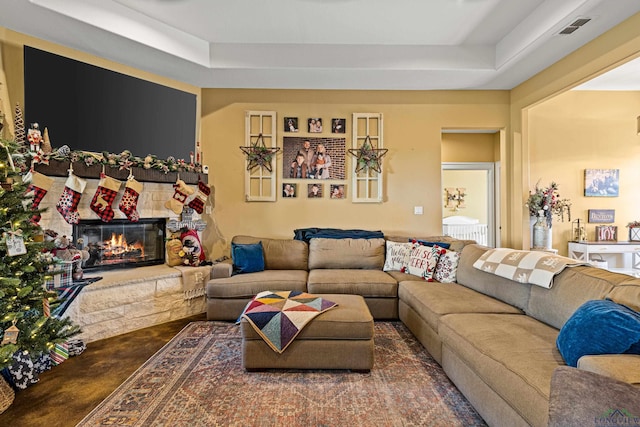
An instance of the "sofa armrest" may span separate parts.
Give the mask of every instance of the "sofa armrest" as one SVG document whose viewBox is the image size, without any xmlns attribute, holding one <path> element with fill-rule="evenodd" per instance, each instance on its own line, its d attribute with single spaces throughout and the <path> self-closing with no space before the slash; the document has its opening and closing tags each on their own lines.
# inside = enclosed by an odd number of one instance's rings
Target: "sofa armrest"
<svg viewBox="0 0 640 427">
<path fill-rule="evenodd" d="M 605 376 L 580 369 L 566 366 L 555 368 L 551 381 L 551 386 L 549 406 L 549 427 L 554 427 L 606 425 L 622 425 L 619 421 L 623 418 L 629 419 L 624 425 L 636 425 L 640 419 L 640 389 L 628 383 Z"/>
<path fill-rule="evenodd" d="M 602 375 L 608 376 L 618 380 L 626 382 L 636 386 L 640 387 L 640 355 L 626 354 L 609 354 L 605 355 L 589 355 L 581 357 L 578 361 L 577 367 L 581 369 Z"/>
<path fill-rule="evenodd" d="M 233 269 L 233 263 L 231 259 L 226 260 L 215 264 L 213 264 L 211 272 L 211 279 L 226 278 L 231 277 Z"/>
</svg>

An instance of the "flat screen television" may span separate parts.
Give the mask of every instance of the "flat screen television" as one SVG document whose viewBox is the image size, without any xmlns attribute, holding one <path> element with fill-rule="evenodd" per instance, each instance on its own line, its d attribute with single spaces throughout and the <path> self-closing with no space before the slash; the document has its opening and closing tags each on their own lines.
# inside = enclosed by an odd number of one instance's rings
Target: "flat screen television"
<svg viewBox="0 0 640 427">
<path fill-rule="evenodd" d="M 196 139 L 196 95 L 30 47 L 24 46 L 24 79 L 25 95 L 24 116 L 26 129 L 33 123 L 38 123 L 42 131 L 47 126 L 53 148 L 68 145 L 72 150 L 117 153 L 128 150 L 140 158 L 152 153 L 162 160 L 172 156 L 178 159 L 189 159 L 190 152 L 194 151 Z"/>
</svg>

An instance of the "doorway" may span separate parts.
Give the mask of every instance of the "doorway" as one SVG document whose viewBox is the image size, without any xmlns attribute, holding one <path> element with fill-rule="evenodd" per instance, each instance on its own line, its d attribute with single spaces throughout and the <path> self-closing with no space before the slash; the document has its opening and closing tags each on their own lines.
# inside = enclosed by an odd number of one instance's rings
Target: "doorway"
<svg viewBox="0 0 640 427">
<path fill-rule="evenodd" d="M 502 202 L 503 189 L 501 163 L 505 148 L 505 129 L 488 128 L 484 129 L 475 129 L 448 128 L 441 131 L 441 185 L 444 204 L 442 204 L 443 232 L 448 235 L 456 232 L 466 238 L 470 238 L 490 247 L 500 247 L 502 241 L 501 230 Z M 447 192 L 447 188 L 460 198 L 461 191 L 464 195 L 462 203 L 450 203 L 447 199 L 451 197 Z M 468 226 L 458 225 L 454 227 L 448 223 L 462 223 Z"/>
</svg>

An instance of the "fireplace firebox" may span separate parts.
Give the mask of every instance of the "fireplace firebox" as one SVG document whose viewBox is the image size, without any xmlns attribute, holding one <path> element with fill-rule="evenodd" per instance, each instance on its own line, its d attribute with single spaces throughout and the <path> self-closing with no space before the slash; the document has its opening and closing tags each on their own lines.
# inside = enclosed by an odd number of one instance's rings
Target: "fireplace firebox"
<svg viewBox="0 0 640 427">
<path fill-rule="evenodd" d="M 119 268 L 126 268 L 162 264 L 165 260 L 166 218 L 144 218 L 135 223 L 125 219 L 115 219 L 107 223 L 100 220 L 82 220 L 73 227 L 73 238 L 77 249 L 86 249 L 91 257 L 83 263 L 83 271 L 95 271 Z"/>
</svg>

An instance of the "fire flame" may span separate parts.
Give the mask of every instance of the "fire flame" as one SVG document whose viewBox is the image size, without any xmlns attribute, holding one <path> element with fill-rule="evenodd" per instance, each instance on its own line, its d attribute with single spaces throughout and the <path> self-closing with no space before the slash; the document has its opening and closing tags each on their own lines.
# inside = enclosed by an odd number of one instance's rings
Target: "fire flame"
<svg viewBox="0 0 640 427">
<path fill-rule="evenodd" d="M 125 237 L 121 234 L 112 233 L 111 239 L 105 241 L 104 254 L 105 256 L 110 257 L 119 256 L 131 252 L 139 252 L 141 258 L 144 258 L 144 247 L 140 242 L 136 242 L 132 244 L 128 244 Z"/>
</svg>

